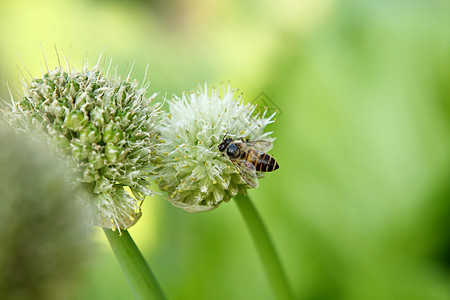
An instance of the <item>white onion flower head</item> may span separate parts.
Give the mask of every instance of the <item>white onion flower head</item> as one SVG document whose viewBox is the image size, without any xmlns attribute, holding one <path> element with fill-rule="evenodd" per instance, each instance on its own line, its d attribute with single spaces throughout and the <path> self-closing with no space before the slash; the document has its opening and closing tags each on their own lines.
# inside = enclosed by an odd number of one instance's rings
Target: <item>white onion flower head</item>
<svg viewBox="0 0 450 300">
<path fill-rule="evenodd" d="M 274 141 L 270 136 L 271 132 L 265 132 L 265 127 L 273 121 L 274 114 L 266 117 L 267 109 L 262 113 L 256 113 L 257 105 L 245 104 L 242 95 L 237 95 L 238 91 L 232 89 L 228 86 L 222 86 L 221 90 L 214 87 L 209 95 L 206 83 L 204 87 L 189 93 L 185 92 L 181 98 L 175 97 L 169 101 L 169 113 L 163 116 L 163 121 L 157 126 L 160 136 L 161 145 L 157 150 L 157 179 L 160 189 L 167 192 L 169 201 L 175 206 L 180 207 L 189 212 L 199 212 L 211 210 L 228 201 L 239 193 L 246 194 L 249 187 L 229 160 L 220 153 L 218 147 L 225 135 L 229 137 L 253 140 L 261 140 Z M 262 173 L 257 175 L 262 178 Z"/>
<path fill-rule="evenodd" d="M 151 159 L 153 150 L 157 145 L 157 136 L 154 131 L 159 113 L 159 105 L 151 103 L 156 94 L 146 98 L 148 85 L 139 87 L 137 82 L 115 76 L 110 78 L 108 70 L 104 75 L 98 64 L 90 70 L 86 63 L 80 71 L 67 71 L 60 67 L 49 71 L 40 78 L 35 78 L 29 82 L 23 78 L 22 92 L 18 92 L 19 100 L 12 100 L 11 109 L 6 114 L 10 124 L 24 129 L 33 134 L 42 133 L 60 154 L 64 154 L 67 159 L 68 165 L 77 176 L 74 184 L 76 188 L 81 188 L 89 191 L 92 197 L 89 203 L 84 203 L 91 209 L 94 225 L 116 229 L 126 229 L 134 225 L 141 216 L 140 205 L 146 196 L 153 195 L 148 180 L 152 175 Z M 129 191 L 123 188 L 129 186 Z"/>
</svg>

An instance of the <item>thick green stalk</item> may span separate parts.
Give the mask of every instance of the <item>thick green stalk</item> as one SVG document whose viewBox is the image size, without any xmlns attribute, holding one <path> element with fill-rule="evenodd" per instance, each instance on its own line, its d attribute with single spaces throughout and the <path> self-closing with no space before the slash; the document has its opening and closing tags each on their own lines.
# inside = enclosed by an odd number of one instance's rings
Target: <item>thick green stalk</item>
<svg viewBox="0 0 450 300">
<path fill-rule="evenodd" d="M 270 238 L 265 226 L 261 218 L 256 209 L 248 197 L 240 194 L 235 197 L 235 201 L 246 223 L 267 273 L 271 284 L 278 299 L 294 299 L 280 262 Z"/>
<path fill-rule="evenodd" d="M 119 234 L 118 232 L 103 228 L 105 233 L 127 281 L 131 288 L 136 299 L 166 299 L 164 294 L 160 286 L 150 268 L 128 232 L 126 230 Z"/>
</svg>

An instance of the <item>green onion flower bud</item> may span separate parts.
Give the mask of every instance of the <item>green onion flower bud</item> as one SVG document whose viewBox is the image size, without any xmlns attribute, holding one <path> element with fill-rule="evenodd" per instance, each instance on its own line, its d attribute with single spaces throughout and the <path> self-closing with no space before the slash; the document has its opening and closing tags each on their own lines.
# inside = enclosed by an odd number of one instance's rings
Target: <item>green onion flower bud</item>
<svg viewBox="0 0 450 300">
<path fill-rule="evenodd" d="M 164 116 L 158 128 L 162 145 L 157 150 L 157 155 L 155 159 L 158 169 L 157 182 L 161 190 L 166 191 L 170 202 L 174 205 L 180 207 L 189 212 L 198 212 L 210 210 L 217 207 L 239 193 L 245 194 L 249 187 L 231 161 L 220 153 L 218 146 L 226 135 L 236 139 L 244 139 L 274 141 L 270 136 L 271 132 L 264 132 L 266 125 L 273 122 L 274 115 L 266 117 L 266 110 L 261 114 L 255 112 L 256 106 L 244 103 L 242 96 L 235 97 L 236 91 L 224 86 L 222 94 L 218 89 L 213 89 L 211 95 L 208 95 L 206 83 L 204 89 L 189 93 L 184 93 L 181 98 L 175 97 L 169 103 L 169 113 Z"/>
<path fill-rule="evenodd" d="M 122 140 L 123 140 L 124 136 L 120 126 L 115 124 L 109 123 L 111 124 L 106 125 L 104 129 L 103 138 L 103 142 L 106 143 L 111 143 L 116 144 Z"/>
<path fill-rule="evenodd" d="M 74 110 L 66 115 L 65 119 L 64 124 L 68 129 L 77 132 L 75 131 L 80 131 L 88 122 L 88 118 L 80 111 Z"/>
<path fill-rule="evenodd" d="M 60 67 L 50 71 L 41 78 L 35 78 L 28 83 L 24 79 L 23 88 L 24 92 L 19 101 L 13 101 L 12 110 L 6 114 L 11 125 L 24 128 L 31 133 L 42 132 L 60 153 L 68 154 L 70 164 L 77 175 L 76 184 L 80 187 L 87 188 L 92 194 L 92 201 L 84 204 L 92 208 L 95 225 L 124 229 L 133 225 L 141 216 L 140 205 L 146 196 L 152 195 L 147 179 L 153 176 L 151 167 L 152 155 L 158 144 L 155 128 L 159 111 L 159 105 L 151 103 L 157 94 L 146 98 L 147 86 L 139 88 L 137 82 L 104 76 L 98 65 L 91 69 L 84 66 L 82 71 L 67 72 Z M 130 191 L 124 190 L 124 186 L 128 186 Z"/>
<path fill-rule="evenodd" d="M 86 141 L 86 142 L 91 144 L 100 142 L 102 140 L 102 136 L 99 129 L 91 122 L 81 130 L 80 135 L 80 139 Z"/>
</svg>

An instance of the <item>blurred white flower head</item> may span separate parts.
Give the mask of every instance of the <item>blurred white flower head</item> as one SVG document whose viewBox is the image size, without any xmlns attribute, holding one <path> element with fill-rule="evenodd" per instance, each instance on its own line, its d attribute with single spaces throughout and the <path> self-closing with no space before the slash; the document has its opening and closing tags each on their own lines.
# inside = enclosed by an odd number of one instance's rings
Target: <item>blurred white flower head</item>
<svg viewBox="0 0 450 300">
<path fill-rule="evenodd" d="M 157 150 L 156 162 L 157 166 L 157 179 L 160 189 L 167 192 L 169 201 L 174 205 L 180 207 L 189 212 L 198 212 L 210 210 L 217 207 L 239 193 L 246 194 L 248 186 L 229 159 L 220 154 L 218 147 L 225 135 L 237 139 L 261 140 L 274 141 L 270 136 L 271 132 L 264 132 L 266 126 L 273 122 L 274 114 L 266 117 L 266 111 L 260 113 L 256 112 L 257 105 L 245 104 L 242 95 L 237 95 L 238 91 L 224 85 L 219 89 L 214 87 L 209 95 L 206 83 L 204 87 L 189 93 L 185 92 L 181 98 L 174 96 L 173 100 L 168 101 L 169 113 L 164 115 L 161 123 L 157 126 L 160 136 L 161 145 Z"/>
<path fill-rule="evenodd" d="M 0 122 L 0 229 L 0 299 L 69 299 L 73 297 L 76 290 L 77 275 L 86 260 L 90 246 L 85 212 L 77 199 L 80 195 L 74 195 L 70 182 L 71 178 L 66 177 L 64 163 L 52 156 L 45 144 L 18 133 Z"/>
</svg>

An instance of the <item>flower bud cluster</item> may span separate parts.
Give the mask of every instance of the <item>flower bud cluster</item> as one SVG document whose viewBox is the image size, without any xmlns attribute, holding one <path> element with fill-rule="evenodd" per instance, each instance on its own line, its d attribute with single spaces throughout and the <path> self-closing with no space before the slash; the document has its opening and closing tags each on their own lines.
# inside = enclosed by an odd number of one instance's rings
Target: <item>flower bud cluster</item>
<svg viewBox="0 0 450 300">
<path fill-rule="evenodd" d="M 67 154 L 78 176 L 76 182 L 78 186 L 87 188 L 92 194 L 92 202 L 88 205 L 94 209 L 95 225 L 125 229 L 133 225 L 140 217 L 139 203 L 147 196 L 152 194 L 147 180 L 151 175 L 151 156 L 157 144 L 157 137 L 154 130 L 159 112 L 158 105 L 151 103 L 155 96 L 146 97 L 147 86 L 139 88 L 136 81 L 107 78 L 97 66 L 89 70 L 85 65 L 82 72 L 67 72 L 61 67 L 49 72 L 42 77 L 23 84 L 24 93 L 22 99 L 14 103 L 12 111 L 9 115 L 10 123 L 18 124 L 34 133 L 38 129 L 42 130 L 60 152 Z M 124 185 L 129 188 L 134 197 L 127 191 L 123 189 Z"/>
</svg>

